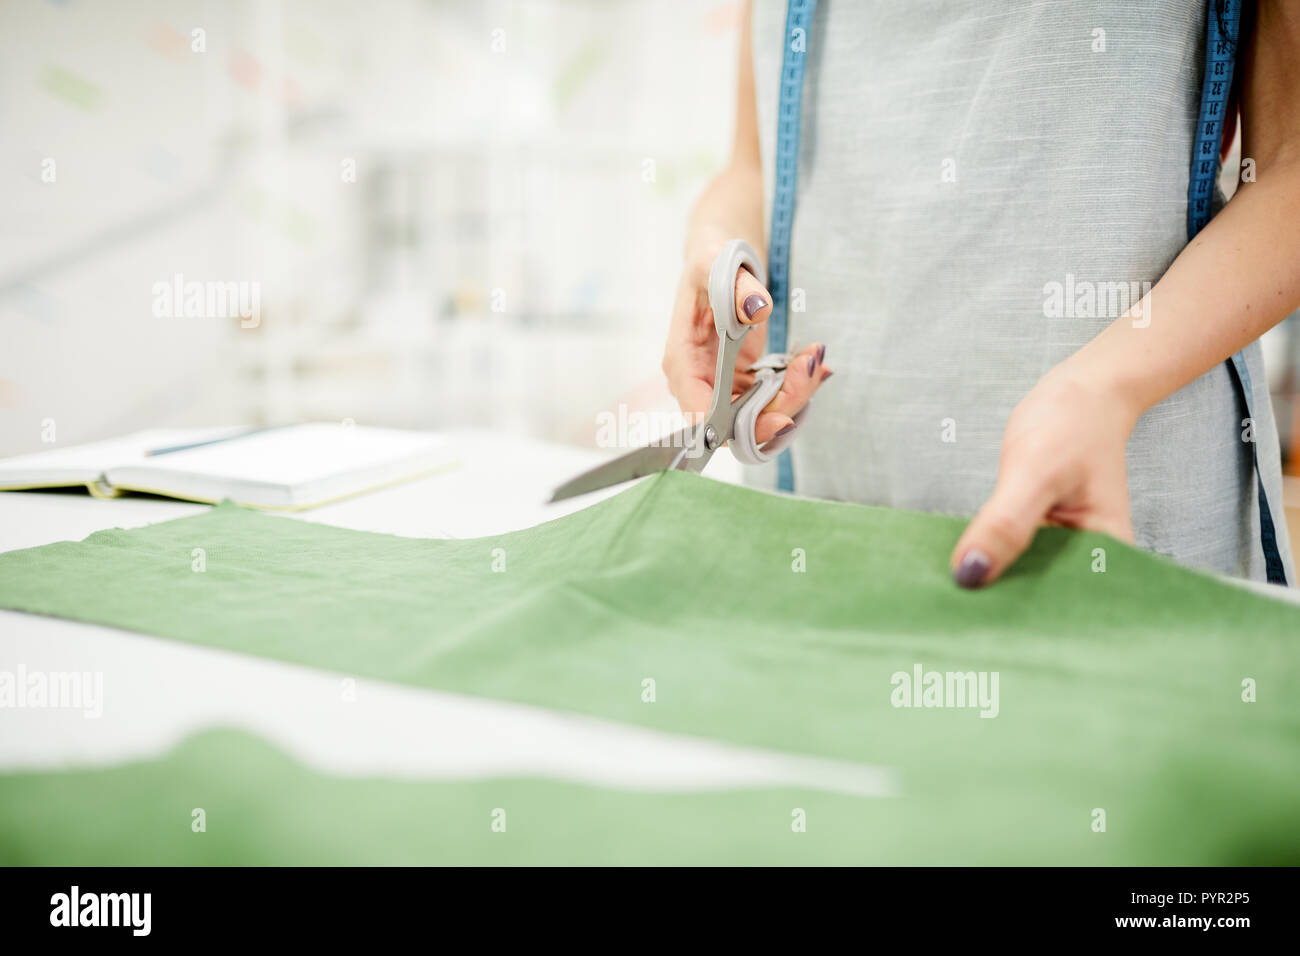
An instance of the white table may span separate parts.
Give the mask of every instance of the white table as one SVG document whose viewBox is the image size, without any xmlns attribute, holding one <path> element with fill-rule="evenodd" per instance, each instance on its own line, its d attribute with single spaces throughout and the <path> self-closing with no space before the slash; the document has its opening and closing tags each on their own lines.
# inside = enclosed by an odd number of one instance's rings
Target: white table
<svg viewBox="0 0 1300 956">
<path fill-rule="evenodd" d="M 101 716 L 70 709 L 0 709 L 0 772 L 111 764 L 158 757 L 189 734 L 219 725 L 258 733 L 309 766 L 334 774 L 435 779 L 464 779 L 509 774 L 558 778 L 645 791 L 756 786 L 804 786 L 869 796 L 893 794 L 898 786 L 887 769 L 743 748 L 531 707 L 357 679 L 348 700 L 342 687 L 351 676 L 55 618 L 0 610 L 0 671 L 93 672 L 104 676 Z M 415 537 L 474 537 L 517 530 L 585 507 L 617 488 L 553 505 L 543 503 L 553 487 L 609 454 L 473 432 L 451 434 L 461 466 L 451 471 L 296 514 L 302 520 Z M 0 551 L 80 539 L 99 529 L 136 527 L 198 513 L 208 506 L 145 498 L 98 500 L 82 494 L 0 493 Z M 724 453 L 709 464 L 709 475 L 734 480 L 739 468 Z"/>
</svg>

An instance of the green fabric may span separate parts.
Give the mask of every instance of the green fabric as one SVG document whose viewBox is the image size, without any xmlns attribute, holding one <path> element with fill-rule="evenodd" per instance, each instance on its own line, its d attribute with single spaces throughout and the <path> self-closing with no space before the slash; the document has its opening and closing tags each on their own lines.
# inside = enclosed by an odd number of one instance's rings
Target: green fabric
<svg viewBox="0 0 1300 956">
<path fill-rule="evenodd" d="M 965 593 L 950 583 L 946 558 L 963 525 L 958 519 L 772 496 L 670 471 L 567 518 L 497 538 L 455 541 L 406 539 L 339 529 L 222 506 L 198 516 L 0 556 L 0 606 L 54 614 L 370 677 L 552 707 L 743 744 L 899 768 L 904 796 L 893 800 L 767 790 L 664 796 L 522 780 L 452 784 L 340 781 L 309 773 L 247 738 L 203 737 L 159 762 L 100 771 L 8 776 L 0 780 L 0 849 L 72 862 L 274 858 L 380 861 L 502 859 L 439 818 L 504 806 L 545 817 L 547 831 L 510 844 L 521 860 L 888 862 L 1197 863 L 1300 862 L 1300 611 L 1184 569 L 1101 536 L 1048 528 L 1011 575 L 993 589 Z M 910 709 L 891 706 L 891 676 L 920 664 L 926 671 L 999 672 L 999 715 L 985 720 L 974 709 Z M 249 838 L 172 848 L 173 835 L 149 834 L 171 799 L 191 808 L 226 799 L 245 834 L 280 833 L 259 850 Z M 807 834 L 790 833 L 790 807 L 811 805 Z M 819 821 L 836 835 L 791 848 L 779 840 L 812 836 Z M 642 702 L 642 679 L 656 680 L 656 703 Z M 1107 813 L 1106 833 L 1091 831 L 1094 807 Z M 1246 678 L 1257 681 L 1257 702 L 1241 701 Z M 206 551 L 206 572 L 192 571 L 193 548 Z M 1095 548 L 1105 548 L 1106 571 L 1095 573 Z M 805 554 L 806 572 L 792 571 L 795 548 Z M 122 844 L 104 830 L 132 833 Z"/>
<path fill-rule="evenodd" d="M 900 800 L 864 799 L 784 788 L 704 793 L 644 793 L 617 791 L 558 781 L 503 779 L 448 783 L 338 778 L 308 770 L 255 737 L 223 729 L 193 737 L 163 759 L 105 769 L 0 778 L 0 863 L 12 865 L 623 864 L 934 864 L 967 863 L 1119 865 L 1174 862 L 1192 864 L 1295 863 L 1295 804 L 1284 801 L 1280 789 L 1260 790 L 1257 781 L 1216 778 L 1192 768 L 1165 767 L 1145 793 L 1136 787 L 1121 800 L 1113 785 L 1100 782 L 1097 788 L 1117 810 L 1105 835 L 1089 831 L 1087 798 L 1024 817 L 1025 799 L 1006 800 L 1007 789 L 995 782 L 921 792 Z M 1221 810 L 1244 798 L 1254 810 L 1224 817 Z M 791 829 L 793 809 L 803 809 L 808 825 L 803 833 Z M 194 808 L 205 811 L 206 832 L 192 832 Z M 505 810 L 505 832 L 493 832 L 494 810 Z M 1183 805 L 1172 807 L 1165 802 L 1176 791 Z"/>
</svg>

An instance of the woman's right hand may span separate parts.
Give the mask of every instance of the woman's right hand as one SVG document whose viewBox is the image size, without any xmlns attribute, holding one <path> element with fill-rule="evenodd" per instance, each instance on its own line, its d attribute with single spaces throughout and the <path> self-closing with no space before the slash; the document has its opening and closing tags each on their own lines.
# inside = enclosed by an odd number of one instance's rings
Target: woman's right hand
<svg viewBox="0 0 1300 956">
<path fill-rule="evenodd" d="M 671 392 L 692 423 L 700 420 L 710 407 L 719 341 L 709 303 L 708 278 L 714 259 L 731 237 L 713 231 L 692 241 L 676 295 L 662 366 Z M 832 372 L 824 363 L 825 345 L 812 342 L 791 358 L 781 390 L 757 417 L 755 440 L 762 445 L 793 426 L 793 419 Z M 734 299 L 736 314 L 741 323 L 757 326 L 744 338 L 733 381 L 732 400 L 753 385 L 754 374 L 747 369 L 766 352 L 766 320 L 771 312 L 772 298 L 751 272 L 742 268 L 737 277 Z"/>
</svg>

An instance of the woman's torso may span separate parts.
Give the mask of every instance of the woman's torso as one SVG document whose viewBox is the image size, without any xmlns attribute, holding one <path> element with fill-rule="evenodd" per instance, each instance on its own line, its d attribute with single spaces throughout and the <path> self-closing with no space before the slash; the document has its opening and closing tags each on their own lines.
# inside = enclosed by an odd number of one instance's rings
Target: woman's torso
<svg viewBox="0 0 1300 956">
<path fill-rule="evenodd" d="M 1002 430 L 1012 409 L 1045 372 L 1098 334 L 1165 271 L 1186 242 L 1186 189 L 1203 54 L 1205 1 L 971 4 L 960 0 L 850 3 L 822 0 L 809 42 L 790 282 L 803 301 L 790 315 L 790 344 L 824 341 L 837 377 L 820 392 L 792 453 L 798 494 L 971 515 L 994 489 Z M 1143 415 L 1128 445 L 1128 476 L 1137 543 L 1193 566 L 1263 578 L 1252 460 L 1241 440 L 1243 411 L 1226 367 L 1221 365 Z M 765 181 L 771 183 L 786 4 L 781 0 L 756 0 L 753 24 L 754 64 Z M 1246 352 L 1254 384 L 1255 433 L 1270 501 L 1280 502 L 1279 448 L 1257 344 Z M 1289 548 L 1282 528 L 1284 556 L 1291 580 Z"/>
</svg>

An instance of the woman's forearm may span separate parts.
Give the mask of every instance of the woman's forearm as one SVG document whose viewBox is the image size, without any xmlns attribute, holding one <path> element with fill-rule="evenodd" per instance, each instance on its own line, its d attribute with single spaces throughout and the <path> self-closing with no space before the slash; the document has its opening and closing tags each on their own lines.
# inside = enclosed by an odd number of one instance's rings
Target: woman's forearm
<svg viewBox="0 0 1300 956">
<path fill-rule="evenodd" d="M 732 164 L 710 183 L 698 200 L 692 213 L 686 239 L 686 258 L 692 260 L 696 251 L 714 249 L 732 238 L 743 238 L 764 257 L 763 198 L 761 170 L 756 163 L 737 162 L 733 160 Z"/>
<path fill-rule="evenodd" d="M 1138 304 L 1064 364 L 1071 376 L 1121 398 L 1135 420 L 1141 413 L 1223 361 L 1283 319 L 1300 305 L 1300 163 L 1290 162 L 1259 171 L 1258 182 L 1243 184 L 1235 197 L 1181 253 L 1161 279 Z"/>
<path fill-rule="evenodd" d="M 737 71 L 735 122 L 731 157 L 727 167 L 706 188 L 694 207 L 687 232 L 685 255 L 688 263 L 709 260 L 731 238 L 742 238 L 764 256 L 763 184 L 755 89 L 752 65 L 751 4 L 747 1 L 742 12 Z"/>
</svg>

